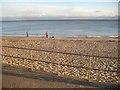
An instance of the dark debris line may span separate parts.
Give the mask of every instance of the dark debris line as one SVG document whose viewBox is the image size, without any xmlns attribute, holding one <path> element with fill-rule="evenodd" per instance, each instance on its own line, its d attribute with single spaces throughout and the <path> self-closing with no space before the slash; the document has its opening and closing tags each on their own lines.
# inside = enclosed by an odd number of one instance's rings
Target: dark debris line
<svg viewBox="0 0 120 90">
<path fill-rule="evenodd" d="M 120 59 L 120 57 L 111 57 L 99 56 L 90 55 L 82 54 L 71 53 L 63 52 L 59 52 L 46 50 L 40 50 L 27 48 L 16 47 L 10 46 L 0 46 L 0 47 L 13 48 L 21 49 L 28 50 L 41 51 L 45 52 L 58 53 L 67 54 L 74 55 L 83 56 L 92 57 L 105 58 L 116 59 Z"/>
</svg>

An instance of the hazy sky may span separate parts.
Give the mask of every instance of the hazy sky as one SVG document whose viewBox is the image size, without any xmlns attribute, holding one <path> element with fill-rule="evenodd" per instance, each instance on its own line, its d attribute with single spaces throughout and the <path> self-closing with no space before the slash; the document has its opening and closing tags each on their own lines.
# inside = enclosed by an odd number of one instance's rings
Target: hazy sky
<svg viewBox="0 0 120 90">
<path fill-rule="evenodd" d="M 120 0 L 0 0 L 3 2 L 118 2 Z"/>
<path fill-rule="evenodd" d="M 96 3 L 95 0 L 4 0 L 4 1 L 2 0 L 2 12 L 0 12 L 0 17 L 117 17 L 118 15 L 118 1 L 120 0 L 98 0 Z"/>
</svg>

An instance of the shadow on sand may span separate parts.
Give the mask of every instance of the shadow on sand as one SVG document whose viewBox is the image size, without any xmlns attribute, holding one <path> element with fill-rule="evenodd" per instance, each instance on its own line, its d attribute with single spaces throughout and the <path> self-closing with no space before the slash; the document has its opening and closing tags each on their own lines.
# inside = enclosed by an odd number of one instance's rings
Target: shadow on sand
<svg viewBox="0 0 120 90">
<path fill-rule="evenodd" d="M 4 74 L 6 75 L 10 75 L 19 77 L 32 78 L 30 79 L 42 80 L 54 82 L 69 83 L 77 85 L 81 85 L 87 87 L 103 88 L 111 88 L 109 89 L 114 88 L 118 88 L 118 85 L 117 84 L 109 83 L 105 83 L 91 82 L 85 80 L 72 78 L 70 77 L 63 77 L 48 73 L 44 72 L 32 71 L 31 70 L 20 67 L 5 65 L 3 65 L 2 68 L 3 69 L 2 72 L 3 76 Z"/>
</svg>

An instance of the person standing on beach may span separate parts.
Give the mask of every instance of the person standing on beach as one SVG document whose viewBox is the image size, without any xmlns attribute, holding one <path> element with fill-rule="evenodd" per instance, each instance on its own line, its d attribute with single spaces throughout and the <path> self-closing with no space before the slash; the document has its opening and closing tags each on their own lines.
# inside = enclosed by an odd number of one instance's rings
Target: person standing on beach
<svg viewBox="0 0 120 90">
<path fill-rule="evenodd" d="M 26 33 L 26 37 L 28 37 L 29 36 L 27 31 Z"/>
<path fill-rule="evenodd" d="M 45 32 L 46 38 L 48 38 L 48 32 Z"/>
</svg>

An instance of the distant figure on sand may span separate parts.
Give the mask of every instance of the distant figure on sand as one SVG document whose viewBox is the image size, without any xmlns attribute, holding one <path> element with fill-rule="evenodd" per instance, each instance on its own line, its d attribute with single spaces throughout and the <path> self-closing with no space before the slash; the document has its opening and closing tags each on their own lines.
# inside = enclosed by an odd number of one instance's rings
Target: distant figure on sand
<svg viewBox="0 0 120 90">
<path fill-rule="evenodd" d="M 48 32 L 45 32 L 46 38 L 48 38 Z"/>
<path fill-rule="evenodd" d="M 28 32 L 26 32 L 26 37 L 28 37 Z"/>
</svg>

